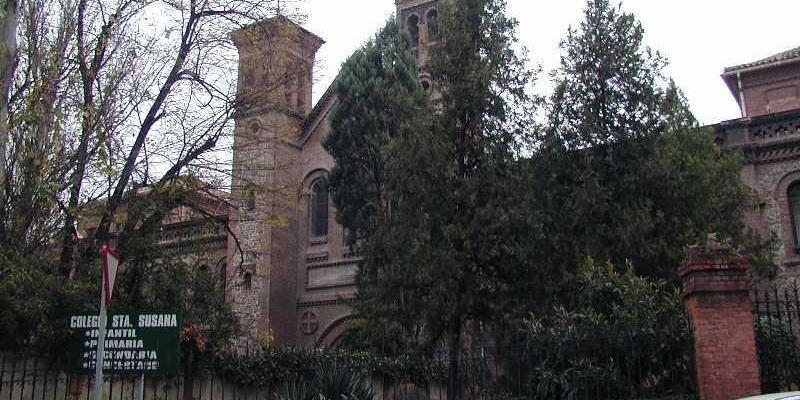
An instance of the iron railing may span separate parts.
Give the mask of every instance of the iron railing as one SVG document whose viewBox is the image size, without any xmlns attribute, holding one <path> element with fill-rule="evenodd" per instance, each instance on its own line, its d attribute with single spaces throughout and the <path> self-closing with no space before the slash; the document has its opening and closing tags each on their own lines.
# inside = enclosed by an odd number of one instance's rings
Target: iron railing
<svg viewBox="0 0 800 400">
<path fill-rule="evenodd" d="M 104 378 L 104 399 L 115 400 L 177 400 L 181 399 L 208 400 L 265 400 L 270 398 L 268 390 L 249 387 L 214 376 L 200 376 L 196 378 L 188 379 L 180 375 L 146 375 L 142 383 L 140 375 L 118 375 L 105 373 Z M 92 400 L 93 377 L 89 376 L 69 373 L 45 360 L 16 354 L 1 354 L 0 359 L 0 400 Z"/>
<path fill-rule="evenodd" d="M 548 400 L 657 399 L 662 400 L 693 399 L 697 397 L 691 343 L 680 331 L 655 332 L 638 329 L 608 329 L 583 336 L 571 335 L 532 335 L 516 346 L 489 345 L 461 351 L 456 363 L 451 363 L 445 352 L 420 360 L 412 374 L 373 374 L 368 381 L 376 395 L 375 400 L 447 400 L 450 392 L 455 400 L 533 399 Z M 105 381 L 106 400 L 137 400 L 141 393 L 144 400 L 268 400 L 275 398 L 270 387 L 248 387 L 216 375 L 212 372 L 188 379 L 182 376 L 146 376 L 143 393 L 137 375 L 108 375 Z M 22 357 L 0 355 L 0 400 L 90 400 L 92 384 L 89 377 L 67 374 L 43 361 Z"/>
<path fill-rule="evenodd" d="M 798 360 L 800 340 L 800 288 L 796 281 L 771 285 L 762 285 L 753 289 L 751 296 L 753 305 L 755 331 L 760 365 L 762 390 L 766 393 L 784 390 L 795 390 L 800 389 L 800 364 Z"/>
</svg>

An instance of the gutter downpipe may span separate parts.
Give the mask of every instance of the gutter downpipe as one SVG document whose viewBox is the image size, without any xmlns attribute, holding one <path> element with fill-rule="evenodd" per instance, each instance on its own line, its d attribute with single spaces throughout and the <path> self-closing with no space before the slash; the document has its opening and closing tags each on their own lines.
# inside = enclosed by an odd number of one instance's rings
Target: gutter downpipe
<svg viewBox="0 0 800 400">
<path fill-rule="evenodd" d="M 744 93 L 743 88 L 741 77 L 741 72 L 737 72 L 736 74 L 739 94 L 740 110 L 743 118 L 747 116 L 747 110 L 746 106 Z"/>
</svg>

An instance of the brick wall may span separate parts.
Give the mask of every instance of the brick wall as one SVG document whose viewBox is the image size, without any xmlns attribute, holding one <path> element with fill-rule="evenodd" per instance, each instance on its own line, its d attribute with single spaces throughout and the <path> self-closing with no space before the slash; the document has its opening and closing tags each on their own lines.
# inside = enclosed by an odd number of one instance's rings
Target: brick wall
<svg viewBox="0 0 800 400">
<path fill-rule="evenodd" d="M 742 82 L 747 114 L 748 117 L 752 117 L 785 111 L 800 108 L 800 71 L 795 63 L 755 71 L 742 74 Z"/>
<path fill-rule="evenodd" d="M 679 271 L 684 286 L 686 306 L 692 321 L 692 330 L 695 347 L 695 363 L 701 400 L 731 400 L 760 393 L 760 377 L 753 323 L 752 306 L 749 296 L 750 283 L 746 261 L 727 248 L 712 241 L 712 245 L 705 247 L 693 246 L 686 262 Z"/>
</svg>

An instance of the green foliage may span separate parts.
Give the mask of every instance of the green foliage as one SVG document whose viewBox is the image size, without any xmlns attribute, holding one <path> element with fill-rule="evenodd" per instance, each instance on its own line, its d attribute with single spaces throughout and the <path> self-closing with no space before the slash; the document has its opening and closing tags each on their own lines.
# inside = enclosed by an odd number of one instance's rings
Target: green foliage
<svg viewBox="0 0 800 400">
<path fill-rule="evenodd" d="M 294 380 L 291 380 L 281 383 L 275 393 L 275 397 L 279 400 L 316 400 L 318 391 L 314 384 L 315 382 L 311 380 L 303 380 L 298 379 Z"/>
<path fill-rule="evenodd" d="M 327 364 L 319 367 L 316 371 L 316 377 L 318 384 L 320 400 L 372 400 L 376 395 L 366 382 L 366 375 L 361 371 L 356 371 L 338 364 Z"/>
<path fill-rule="evenodd" d="M 548 284 L 531 288 L 528 304 L 549 306 L 551 299 L 568 295 L 577 265 L 586 255 L 620 264 L 631 262 L 638 274 L 676 281 L 675 271 L 683 259 L 688 246 L 704 242 L 709 233 L 731 239 L 761 269 L 767 269 L 772 245 L 748 230 L 744 223 L 744 214 L 754 206 L 755 193 L 741 181 L 742 156 L 734 151 L 721 152 L 708 129 L 698 128 L 684 97 L 673 81 L 664 78 L 662 72 L 667 60 L 643 44 L 643 28 L 633 15 L 626 13 L 606 0 L 588 0 L 584 19 L 578 29 L 570 29 L 562 44 L 562 62 L 555 75 L 558 86 L 550 102 L 548 124 L 541 148 L 528 161 L 530 175 L 525 187 L 547 189 L 529 191 L 529 209 L 532 220 L 530 259 L 537 265 L 530 270 L 535 279 Z"/>
<path fill-rule="evenodd" d="M 625 139 L 637 139 L 655 136 L 666 131 L 690 127 L 697 124 L 673 82 L 664 80 L 662 72 L 667 60 L 643 44 L 644 29 L 634 16 L 610 4 L 610 0 L 589 0 L 584 11 L 584 19 L 578 29 L 570 28 L 561 43 L 561 66 L 555 72 L 556 88 L 551 100 L 548 133 L 551 144 L 556 142 L 570 149 L 598 146 Z"/>
<path fill-rule="evenodd" d="M 705 129 L 690 129 L 661 134 L 657 137 L 627 141 L 569 152 L 558 151 L 546 152 L 529 160 L 530 172 L 530 187 L 542 187 L 548 190 L 529 191 L 530 213 L 536 216 L 540 229 L 532 259 L 538 266 L 531 271 L 541 280 L 547 279 L 551 286 L 535 288 L 531 293 L 539 293 L 534 302 L 544 304 L 564 287 L 569 287 L 574 271 L 574 265 L 587 255 L 616 263 L 632 262 L 638 274 L 677 281 L 675 271 L 684 258 L 687 246 L 703 243 L 710 232 L 729 239 L 762 270 L 767 269 L 771 256 L 771 244 L 747 229 L 744 223 L 744 214 L 754 206 L 754 194 L 741 180 L 742 156 L 735 152 L 721 152 L 713 141 L 713 136 Z"/>
<path fill-rule="evenodd" d="M 415 58 L 409 49 L 407 38 L 401 34 L 396 22 L 391 20 L 374 38 L 351 56 L 344 64 L 334 84 L 337 100 L 330 117 L 331 131 L 326 137 L 323 146 L 337 162 L 329 174 L 328 181 L 337 209 L 337 220 L 348 229 L 347 241 L 350 246 L 371 235 L 377 219 L 387 208 L 385 194 L 386 144 L 401 131 L 411 129 L 427 108 L 427 99 L 418 79 L 418 70 Z"/>
<path fill-rule="evenodd" d="M 170 211 L 179 206 L 191 206 L 190 196 L 197 190 L 196 180 L 187 178 L 162 188 L 153 188 L 146 194 L 130 195 L 118 245 L 123 262 L 115 284 L 113 311 L 177 310 L 183 314 L 183 321 L 196 335 L 192 337 L 193 343 L 183 343 L 184 356 L 192 352 L 213 351 L 228 344 L 237 331 L 237 320 L 225 298 L 225 279 L 224 260 L 209 260 L 200 249 L 183 246 L 179 249 L 169 249 L 158 243 L 163 221 Z M 21 256 L 16 252 L 0 252 L 0 349 L 16 351 L 31 350 L 60 359 L 68 338 L 64 336 L 69 316 L 78 313 L 96 313 L 100 296 L 99 291 L 101 263 L 99 250 L 90 243 L 83 250 L 81 264 L 70 277 L 61 274 L 53 254 Z M 200 220 L 207 224 L 224 223 L 211 219 Z"/>
<path fill-rule="evenodd" d="M 312 379 L 292 379 L 281 383 L 275 394 L 279 400 L 371 400 L 376 396 L 366 381 L 366 377 L 363 372 L 354 370 L 339 364 L 325 364 L 316 366 Z"/>
<path fill-rule="evenodd" d="M 522 170 L 517 158 L 532 101 L 525 90 L 534 77 L 514 51 L 516 22 L 506 16 L 504 1 L 469 1 L 440 4 L 440 24 L 444 40 L 433 46 L 428 66 L 434 82 L 435 111 L 421 129 L 404 131 L 387 145 L 387 197 L 392 208 L 369 239 L 366 259 L 358 275 L 359 297 L 355 307 L 377 331 L 389 332 L 396 327 L 402 331 L 410 347 L 429 353 L 441 339 L 446 339 L 452 351 L 459 346 L 463 328 L 473 322 L 490 322 L 500 315 L 504 299 L 512 298 L 506 290 L 516 271 L 524 269 L 521 234 L 525 228 L 515 223 L 522 214 L 519 187 Z"/>
<path fill-rule="evenodd" d="M 680 293 L 661 281 L 636 276 L 630 266 L 622 272 L 617 271 L 611 263 L 599 264 L 588 258 L 580 267 L 577 277 L 578 284 L 569 304 L 556 306 L 551 314 L 538 318 L 532 316 L 527 320 L 524 332 L 525 359 L 530 369 L 528 385 L 538 398 L 551 399 L 580 397 L 613 398 L 618 394 L 657 395 L 691 393 L 694 386 L 690 355 L 691 344 L 687 317 L 684 313 Z"/>
<path fill-rule="evenodd" d="M 248 386 L 259 387 L 277 387 L 279 396 L 284 394 L 289 398 L 301 398 L 304 394 L 315 393 L 320 389 L 316 385 L 322 380 L 333 381 L 335 377 L 347 376 L 347 381 L 363 379 L 367 374 L 375 374 L 395 378 L 407 379 L 413 382 L 424 383 L 442 379 L 445 375 L 445 366 L 437 361 L 412 355 L 398 355 L 387 357 L 360 351 L 348 351 L 340 349 L 313 349 L 286 347 L 265 347 L 252 354 L 243 355 L 220 353 L 206 355 L 200 361 L 203 370 L 224 376 L 228 379 Z M 328 377 L 320 378 L 317 373 L 324 370 Z M 346 369 L 348 371 L 332 371 L 338 368 Z M 329 386 L 344 386 L 340 382 Z M 304 384 L 309 385 L 305 388 L 297 387 Z M 353 388 L 353 393 L 361 392 Z"/>
<path fill-rule="evenodd" d="M 196 189 L 193 185 L 172 185 L 162 189 L 155 189 L 146 196 L 136 196 L 129 199 L 127 219 L 119 243 L 118 249 L 123 257 L 124 267 L 117 278 L 114 308 L 124 310 L 177 310 L 182 313 L 184 325 L 202 327 L 200 350 L 214 351 L 227 345 L 229 340 L 238 332 L 238 321 L 225 297 L 226 273 L 224 259 L 213 259 L 204 254 L 201 248 L 189 248 L 185 242 L 179 249 L 167 248 L 158 242 L 162 222 L 170 210 L 182 205 L 190 204 L 189 199 Z M 225 223 L 208 217 L 194 222 L 213 225 Z"/>
<path fill-rule="evenodd" d="M 68 318 L 73 312 L 86 312 L 95 309 L 100 295 L 92 282 L 99 281 L 100 271 L 99 264 L 92 265 L 71 279 L 55 274 L 57 267 L 53 260 L 15 255 L 0 254 L 0 350 L 22 350 L 51 357 L 55 360 L 60 360 L 63 355 L 63 347 L 68 339 L 65 335 Z"/>
<path fill-rule="evenodd" d="M 337 347 L 350 352 L 365 352 L 382 356 L 399 356 L 409 351 L 414 351 L 406 347 L 407 343 L 403 340 L 404 336 L 404 332 L 393 325 L 386 327 L 388 329 L 375 329 L 376 326 L 363 319 L 356 319 L 349 323 L 347 327 L 340 337 L 337 342 Z"/>
</svg>

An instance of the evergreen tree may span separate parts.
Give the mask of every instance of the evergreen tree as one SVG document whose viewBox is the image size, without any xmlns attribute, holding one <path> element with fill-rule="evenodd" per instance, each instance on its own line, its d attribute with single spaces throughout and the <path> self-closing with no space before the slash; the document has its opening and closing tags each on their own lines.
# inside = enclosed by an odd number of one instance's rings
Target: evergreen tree
<svg viewBox="0 0 800 400">
<path fill-rule="evenodd" d="M 490 327 L 503 318 L 505 302 L 515 298 L 510 292 L 525 265 L 525 212 L 522 208 L 522 167 L 518 160 L 522 139 L 530 121 L 532 101 L 526 90 L 534 76 L 514 50 L 516 22 L 505 15 L 505 2 L 494 0 L 465 0 L 454 3 L 442 2 L 439 9 L 443 39 L 432 47 L 432 58 L 427 66 L 433 78 L 435 111 L 422 129 L 405 130 L 388 145 L 387 192 L 392 208 L 370 241 L 366 260 L 360 271 L 358 311 L 370 320 L 400 325 L 424 349 L 429 351 L 444 340 L 450 356 L 450 383 L 457 383 L 459 352 L 462 348 L 464 332 L 468 331 L 474 340 L 481 339 L 481 327 Z M 448 396 L 459 397 L 458 387 L 449 387 Z"/>
<path fill-rule="evenodd" d="M 642 44 L 643 28 L 634 16 L 610 5 L 608 0 L 589 0 L 579 29 L 570 29 L 562 44 L 562 63 L 556 74 L 558 84 L 551 101 L 546 139 L 542 152 L 529 160 L 531 173 L 529 186 L 548 189 L 530 192 L 530 209 L 538 209 L 544 235 L 535 250 L 538 267 L 532 270 L 553 284 L 540 287 L 534 304 L 543 306 L 557 294 L 568 296 L 575 267 L 587 255 L 623 266 L 629 260 L 640 274 L 676 280 L 675 271 L 680 264 L 687 246 L 703 242 L 709 232 L 733 238 L 744 246 L 762 249 L 753 256 L 763 257 L 764 245 L 747 232 L 742 216 L 752 205 L 753 194 L 740 179 L 742 160 L 737 152 L 720 152 L 708 130 L 699 128 L 682 94 L 673 81 L 664 78 L 662 72 L 667 60 Z"/>
<path fill-rule="evenodd" d="M 357 245 L 360 239 L 366 239 L 374 230 L 378 215 L 385 212 L 387 205 L 385 195 L 386 144 L 402 130 L 411 126 L 425 114 L 427 99 L 418 79 L 416 59 L 409 49 L 407 38 L 402 35 L 395 21 L 390 21 L 373 39 L 353 54 L 344 64 L 334 85 L 337 101 L 331 113 L 331 131 L 322 145 L 333 157 L 336 162 L 328 177 L 328 182 L 337 210 L 337 220 L 348 230 L 347 240 L 350 245 Z"/>
<path fill-rule="evenodd" d="M 633 14 L 624 12 L 621 7 L 611 5 L 609 0 L 589 0 L 584 11 L 584 20 L 578 29 L 570 27 L 560 46 L 562 51 L 560 68 L 555 71 L 556 87 L 549 114 L 549 133 L 556 136 L 562 144 L 571 149 L 600 145 L 628 138 L 643 138 L 659 134 L 668 128 L 668 123 L 680 122 L 682 127 L 697 125 L 693 117 L 682 121 L 672 120 L 662 107 L 667 98 L 665 91 L 668 84 L 665 80 L 662 71 L 666 64 L 666 59 L 643 43 L 644 30 Z"/>
</svg>

